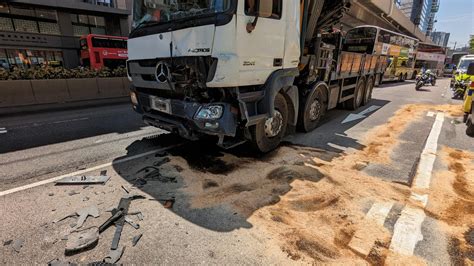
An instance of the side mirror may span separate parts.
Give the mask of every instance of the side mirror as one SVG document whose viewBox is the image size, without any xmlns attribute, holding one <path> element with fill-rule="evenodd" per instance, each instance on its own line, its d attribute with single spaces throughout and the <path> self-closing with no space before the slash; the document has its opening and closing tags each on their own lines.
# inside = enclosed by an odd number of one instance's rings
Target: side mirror
<svg viewBox="0 0 474 266">
<path fill-rule="evenodd" d="M 457 66 L 453 66 L 453 70 L 456 71 L 457 70 Z"/>
<path fill-rule="evenodd" d="M 470 63 L 467 70 L 466 74 L 469 75 L 474 75 L 474 63 Z"/>
</svg>

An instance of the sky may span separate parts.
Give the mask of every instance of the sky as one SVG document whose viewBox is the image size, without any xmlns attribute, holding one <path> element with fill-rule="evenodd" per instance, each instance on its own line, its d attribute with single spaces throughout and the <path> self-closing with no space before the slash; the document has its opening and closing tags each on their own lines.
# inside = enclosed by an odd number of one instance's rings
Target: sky
<svg viewBox="0 0 474 266">
<path fill-rule="evenodd" d="M 451 33 L 449 46 L 453 47 L 455 42 L 457 42 L 457 47 L 462 47 L 468 44 L 470 35 L 474 35 L 474 0 L 440 0 L 440 9 L 436 17 L 438 22 L 435 25 L 435 31 L 449 32 Z"/>
</svg>

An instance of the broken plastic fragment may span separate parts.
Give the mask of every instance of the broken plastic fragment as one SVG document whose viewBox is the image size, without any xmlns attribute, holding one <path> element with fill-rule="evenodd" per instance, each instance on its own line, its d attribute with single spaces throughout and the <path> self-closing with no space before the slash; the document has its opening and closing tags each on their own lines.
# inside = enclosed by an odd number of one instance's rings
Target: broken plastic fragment
<svg viewBox="0 0 474 266">
<path fill-rule="evenodd" d="M 66 247 L 65 251 L 68 252 L 75 252 L 84 249 L 93 245 L 98 242 L 99 238 L 99 231 L 98 227 L 93 227 L 79 231 L 74 232 L 69 235 L 66 245 Z"/>
<path fill-rule="evenodd" d="M 103 262 L 104 261 L 106 263 L 115 263 L 119 261 L 125 249 L 125 247 L 121 247 L 115 250 L 110 250 L 110 252 L 108 256 L 104 258 Z"/>
<path fill-rule="evenodd" d="M 132 241 L 132 245 L 135 246 L 136 246 L 139 241 L 143 235 L 144 234 L 140 234 L 136 236 L 134 237 L 133 237 Z"/>
<path fill-rule="evenodd" d="M 19 253 L 21 249 L 22 248 L 25 241 L 24 239 L 18 239 L 14 241 L 13 240 L 13 244 L 12 246 L 15 251 Z"/>
</svg>

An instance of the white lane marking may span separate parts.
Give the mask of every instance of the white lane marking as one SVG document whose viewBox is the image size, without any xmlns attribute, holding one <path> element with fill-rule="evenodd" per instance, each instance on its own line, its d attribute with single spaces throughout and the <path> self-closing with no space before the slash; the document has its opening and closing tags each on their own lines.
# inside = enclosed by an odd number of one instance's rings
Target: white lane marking
<svg viewBox="0 0 474 266">
<path fill-rule="evenodd" d="M 378 224 L 382 226 L 384 225 L 387 216 L 392 208 L 394 203 L 392 202 L 385 202 L 383 203 L 377 203 L 373 204 L 366 216 L 366 218 L 373 220 Z"/>
<path fill-rule="evenodd" d="M 4 134 L 8 132 L 6 129 L 7 128 L 0 128 L 0 134 Z"/>
<path fill-rule="evenodd" d="M 45 180 L 30 184 L 0 192 L 0 197 L 7 195 L 25 190 L 36 187 L 51 183 L 70 176 L 76 176 L 84 174 L 88 172 L 95 171 L 107 167 L 127 162 L 150 155 L 179 146 L 180 144 L 176 145 L 173 145 L 169 147 L 154 150 L 144 153 L 125 158 L 112 162 L 107 163 L 90 168 L 59 176 L 55 177 Z"/>
<path fill-rule="evenodd" d="M 435 113 L 431 111 L 427 113 L 427 117 L 434 117 L 435 115 Z"/>
<path fill-rule="evenodd" d="M 412 192 L 410 198 L 411 199 L 414 201 L 418 202 L 424 207 L 426 207 L 428 202 L 428 195 L 424 194 L 424 195 L 417 194 Z"/>
<path fill-rule="evenodd" d="M 392 239 L 390 246 L 390 250 L 404 255 L 411 256 L 413 255 L 416 245 L 419 241 L 423 240 L 423 236 L 421 230 L 421 226 L 426 216 L 424 210 L 406 206 L 402 212 L 394 227 L 394 231 Z"/>
<path fill-rule="evenodd" d="M 347 123 L 361 119 L 366 118 L 368 114 L 373 112 L 381 108 L 381 106 L 373 105 L 357 114 L 350 114 L 340 123 L 343 124 Z"/>
<path fill-rule="evenodd" d="M 80 118 L 76 119 L 64 120 L 51 122 L 50 124 L 55 124 L 66 123 L 75 122 L 89 120 L 89 118 Z"/>
<path fill-rule="evenodd" d="M 427 189 L 430 185 L 433 168 L 436 157 L 439 136 L 441 132 L 445 117 L 444 113 L 437 113 L 436 120 L 433 126 L 424 149 L 421 156 L 419 165 L 415 179 L 414 186 L 416 188 Z"/>
<path fill-rule="evenodd" d="M 370 228 L 366 227 L 362 228 L 355 233 L 350 242 L 349 245 L 350 248 L 357 253 L 363 256 L 368 256 L 373 247 L 375 243 L 380 237 L 384 235 L 383 231 L 383 227 L 386 219 L 389 213 L 393 206 L 394 202 L 378 202 L 374 203 L 369 211 L 366 215 L 364 220 L 368 221 L 370 220 L 375 222 L 377 228 L 371 227 Z"/>
<path fill-rule="evenodd" d="M 423 235 L 421 230 L 422 224 L 426 217 L 424 210 L 419 208 L 406 206 L 402 212 L 394 227 L 394 231 L 389 249 L 402 255 L 413 256 L 415 248 L 419 241 L 423 240 Z M 436 157 L 439 136 L 442 128 L 445 117 L 444 113 L 438 113 L 423 151 L 421 157 L 414 183 L 414 188 L 428 189 L 430 186 L 433 168 Z M 420 195 L 412 192 L 411 199 L 421 203 L 423 207 L 426 207 L 428 200 L 428 195 Z"/>
<path fill-rule="evenodd" d="M 40 123 L 36 123 L 21 125 L 12 128 L 16 129 L 20 129 L 36 127 L 48 125 L 52 125 L 64 123 L 76 122 L 88 120 L 90 119 L 87 117 L 82 117 L 84 118 L 79 118 L 73 119 L 56 121 L 50 122 Z"/>
</svg>

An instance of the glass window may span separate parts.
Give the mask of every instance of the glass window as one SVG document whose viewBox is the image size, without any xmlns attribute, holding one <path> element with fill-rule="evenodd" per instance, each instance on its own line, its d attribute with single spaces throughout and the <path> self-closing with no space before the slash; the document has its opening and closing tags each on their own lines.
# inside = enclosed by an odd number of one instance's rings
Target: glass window
<svg viewBox="0 0 474 266">
<path fill-rule="evenodd" d="M 40 9 L 36 9 L 36 16 L 40 18 L 48 19 L 57 21 L 57 12 L 54 10 Z"/>
<path fill-rule="evenodd" d="M 0 1 L 0 13 L 10 13 L 9 7 L 8 6 L 6 2 Z"/>
<path fill-rule="evenodd" d="M 90 34 L 89 27 L 85 26 L 83 26 L 73 25 L 73 28 L 74 36 L 81 36 Z"/>
<path fill-rule="evenodd" d="M 78 15 L 78 23 L 85 24 L 89 24 L 88 16 L 86 15 Z"/>
<path fill-rule="evenodd" d="M 272 4 L 273 9 L 272 10 L 272 14 L 267 18 L 280 19 L 282 15 L 282 0 L 264 0 L 267 1 L 273 1 L 273 6 Z M 246 15 L 250 15 L 251 16 L 255 15 L 255 9 L 257 1 L 245 1 L 245 11 Z"/>
<path fill-rule="evenodd" d="M 74 23 L 78 23 L 78 15 L 76 14 L 70 14 L 71 22 Z"/>
<path fill-rule="evenodd" d="M 3 31 L 14 31 L 12 20 L 10 18 L 0 17 L 0 30 Z"/>
<path fill-rule="evenodd" d="M 91 27 L 90 29 L 92 34 L 105 35 L 106 35 L 106 31 L 105 28 L 103 28 Z"/>
<path fill-rule="evenodd" d="M 36 21 L 20 19 L 13 19 L 14 24 L 16 31 L 21 32 L 39 33 L 38 26 Z"/>
<path fill-rule="evenodd" d="M 59 25 L 56 23 L 42 22 L 38 22 L 39 26 L 40 33 L 46 34 L 59 35 L 60 33 Z"/>
<path fill-rule="evenodd" d="M 0 49 L 0 68 L 10 69 L 8 68 L 10 68 L 10 64 L 7 56 L 6 51 L 5 49 Z"/>
<path fill-rule="evenodd" d="M 105 18 L 103 17 L 93 16 L 89 16 L 89 24 L 95 26 L 105 26 Z"/>
<path fill-rule="evenodd" d="M 14 6 L 10 6 L 10 10 L 11 14 L 19 15 L 24 16 L 36 17 L 35 16 L 35 12 L 33 8 L 26 7 Z"/>
</svg>

